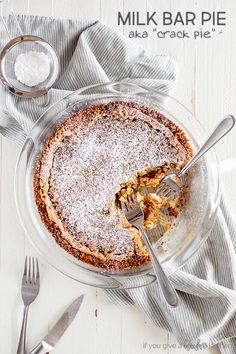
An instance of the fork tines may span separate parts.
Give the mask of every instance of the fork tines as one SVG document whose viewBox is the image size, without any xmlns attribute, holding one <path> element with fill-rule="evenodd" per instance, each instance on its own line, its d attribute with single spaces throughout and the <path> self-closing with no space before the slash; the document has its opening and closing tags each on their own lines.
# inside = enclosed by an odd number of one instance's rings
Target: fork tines
<svg viewBox="0 0 236 354">
<path fill-rule="evenodd" d="M 124 205 L 126 209 L 126 211 L 128 211 L 135 206 L 135 201 L 133 195 L 128 195 L 126 198 L 126 202 L 122 203 L 122 205 Z"/>
<path fill-rule="evenodd" d="M 25 259 L 25 264 L 24 268 L 23 279 L 22 281 L 28 283 L 34 283 L 39 282 L 39 267 L 38 260 L 36 257 L 26 256 Z"/>
<path fill-rule="evenodd" d="M 141 225 L 143 221 L 143 212 L 141 208 L 140 204 L 137 200 L 136 196 L 134 195 L 130 195 L 126 197 L 126 202 L 122 202 L 121 205 L 122 210 L 125 215 L 125 216 L 129 223 L 136 227 L 141 227 Z"/>
<path fill-rule="evenodd" d="M 174 192 L 168 184 L 164 182 L 162 182 L 158 187 L 156 190 L 156 194 L 159 195 L 163 196 L 167 198 L 173 195 L 174 193 Z"/>
</svg>

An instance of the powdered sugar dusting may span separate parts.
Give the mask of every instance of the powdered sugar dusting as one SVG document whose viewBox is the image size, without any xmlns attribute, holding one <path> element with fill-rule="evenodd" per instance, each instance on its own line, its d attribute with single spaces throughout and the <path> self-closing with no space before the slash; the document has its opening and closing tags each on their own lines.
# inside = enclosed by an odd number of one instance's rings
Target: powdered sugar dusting
<svg viewBox="0 0 236 354">
<path fill-rule="evenodd" d="M 65 137 L 54 155 L 50 173 L 50 197 L 53 201 L 53 206 L 75 240 L 93 250 L 106 254 L 123 255 L 133 251 L 132 233 L 128 230 L 123 229 L 120 223 L 118 215 L 114 207 L 115 194 L 120 190 L 120 183 L 128 181 L 133 175 L 140 171 L 167 163 L 183 163 L 186 157 L 186 150 L 174 136 L 168 128 L 142 113 L 137 109 L 130 107 L 118 107 L 109 112 L 95 113 L 86 119 L 80 118 L 71 128 L 72 135 Z"/>
</svg>

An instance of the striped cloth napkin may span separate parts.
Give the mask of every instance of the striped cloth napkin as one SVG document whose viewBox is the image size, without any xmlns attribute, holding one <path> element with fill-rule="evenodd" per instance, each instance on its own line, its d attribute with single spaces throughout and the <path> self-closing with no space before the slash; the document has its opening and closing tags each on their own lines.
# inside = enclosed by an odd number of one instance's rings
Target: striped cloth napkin
<svg viewBox="0 0 236 354">
<path fill-rule="evenodd" d="M 167 306 L 162 296 L 156 296 L 160 291 L 157 283 L 147 287 L 129 290 L 108 291 L 109 297 L 117 304 L 135 305 L 145 312 L 156 325 L 164 328 L 173 333 L 184 348 L 197 350 L 211 346 L 218 343 L 221 353 L 231 354 L 236 353 L 236 296 L 235 288 L 236 272 L 235 252 L 236 248 L 236 227 L 233 219 L 222 199 L 215 225 L 208 239 L 195 256 L 180 270 L 171 276 L 171 280 L 179 292 L 180 302 L 179 306 L 174 309 Z M 61 76 L 49 93 L 50 104 L 56 102 L 71 91 L 93 84 L 125 79 L 148 85 L 164 92 L 169 92 L 175 80 L 175 66 L 173 60 L 167 56 L 157 55 L 152 55 L 125 38 L 119 33 L 100 23 L 79 22 L 68 20 L 57 20 L 50 18 L 19 16 L 19 20 L 24 33 L 30 33 L 41 36 L 53 45 L 59 55 L 61 64 Z M 44 111 L 43 107 L 30 100 L 15 97 L 1 87 L 0 133 L 21 145 L 32 125 Z"/>
</svg>

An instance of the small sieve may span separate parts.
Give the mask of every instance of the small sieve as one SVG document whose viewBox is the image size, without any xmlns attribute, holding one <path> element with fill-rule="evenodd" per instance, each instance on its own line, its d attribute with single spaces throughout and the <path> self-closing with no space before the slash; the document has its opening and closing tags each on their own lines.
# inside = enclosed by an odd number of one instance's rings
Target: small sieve
<svg viewBox="0 0 236 354">
<path fill-rule="evenodd" d="M 9 91 L 15 95 L 26 98 L 32 98 L 41 96 L 46 94 L 58 78 L 59 70 L 59 60 L 57 54 L 51 45 L 47 41 L 40 37 L 33 35 L 24 35 L 18 21 L 12 9 L 9 10 L 9 15 L 16 26 L 17 31 L 21 34 L 11 39 L 11 28 L 7 24 L 6 18 L 3 13 L 3 6 L 7 5 L 8 1 L 0 1 L 1 9 L 1 20 L 8 35 L 10 40 L 0 52 L 0 78 L 3 84 L 7 87 Z M 21 54 L 29 52 L 30 51 L 43 53 L 48 57 L 50 68 L 49 74 L 46 80 L 37 85 L 30 87 L 17 80 L 14 68 L 16 59 Z"/>
</svg>

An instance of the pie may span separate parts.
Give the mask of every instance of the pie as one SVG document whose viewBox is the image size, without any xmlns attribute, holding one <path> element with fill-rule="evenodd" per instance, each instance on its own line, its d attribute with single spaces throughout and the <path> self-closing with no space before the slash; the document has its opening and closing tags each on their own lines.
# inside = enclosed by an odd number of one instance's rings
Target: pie
<svg viewBox="0 0 236 354">
<path fill-rule="evenodd" d="M 164 206 L 171 215 L 177 215 L 184 206 L 186 198 L 180 198 L 171 202 L 159 196 L 152 195 L 144 196 L 141 191 L 143 186 L 157 186 L 169 171 L 183 167 L 192 156 L 192 148 L 183 130 L 156 109 L 134 102 L 116 101 L 86 107 L 71 114 L 58 124 L 54 131 L 48 138 L 36 163 L 33 182 L 35 201 L 42 221 L 59 246 L 79 260 L 94 266 L 108 270 L 134 268 L 149 261 L 149 255 L 138 230 L 132 227 L 125 218 L 120 208 L 120 204 L 129 194 L 136 193 L 144 210 L 146 228 L 153 228 L 158 221 L 167 229 L 171 226 L 162 219 L 163 215 L 160 211 Z"/>
</svg>

